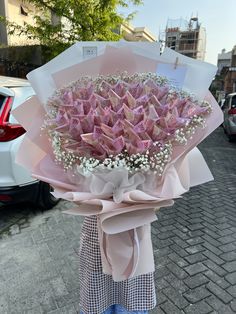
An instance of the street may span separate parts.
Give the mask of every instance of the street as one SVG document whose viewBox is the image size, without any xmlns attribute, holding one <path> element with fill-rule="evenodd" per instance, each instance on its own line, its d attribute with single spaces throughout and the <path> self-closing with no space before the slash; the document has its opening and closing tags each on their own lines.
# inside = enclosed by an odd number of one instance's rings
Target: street
<svg viewBox="0 0 236 314">
<path fill-rule="evenodd" d="M 212 182 L 193 188 L 180 199 L 178 199 L 173 207 L 161 209 L 158 213 L 158 221 L 152 224 L 152 231 L 156 269 L 155 276 L 158 302 L 159 306 L 153 310 L 150 314 L 177 314 L 181 313 L 192 314 L 217 313 L 222 314 L 236 313 L 236 141 L 230 143 L 220 127 L 199 146 L 215 178 Z M 62 214 L 61 212 L 72 205 L 62 200 L 53 210 L 42 212 L 27 205 L 7 207 L 0 207 L 0 313 L 28 313 L 72 314 L 79 313 L 79 288 L 78 257 L 79 241 L 82 218 Z"/>
</svg>

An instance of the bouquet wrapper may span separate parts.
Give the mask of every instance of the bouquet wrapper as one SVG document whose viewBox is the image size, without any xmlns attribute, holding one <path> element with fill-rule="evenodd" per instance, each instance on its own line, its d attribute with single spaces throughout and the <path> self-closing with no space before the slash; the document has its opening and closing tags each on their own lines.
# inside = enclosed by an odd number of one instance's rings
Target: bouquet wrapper
<svg viewBox="0 0 236 314">
<path fill-rule="evenodd" d="M 104 273 L 112 275 L 114 280 L 118 281 L 154 271 L 154 263 L 150 231 L 150 224 L 156 220 L 155 210 L 173 205 L 173 199 L 180 197 L 192 186 L 204 183 L 213 179 L 212 175 L 203 158 L 196 146 L 222 123 L 222 113 L 212 95 L 207 90 L 216 70 L 214 66 L 185 57 L 167 49 L 160 55 L 159 43 L 130 43 L 124 42 L 110 43 L 102 42 L 98 43 L 85 42 L 76 44 L 54 59 L 47 64 L 29 74 L 28 77 L 37 95 L 28 100 L 14 111 L 14 116 L 24 127 L 27 131 L 17 156 L 17 162 L 31 171 L 32 175 L 40 180 L 50 183 L 54 188 L 54 196 L 73 202 L 76 205 L 65 213 L 84 216 L 98 215 L 98 229 L 103 268 Z M 160 180 L 156 180 L 155 176 L 150 175 L 144 178 L 138 175 L 130 177 L 125 169 L 111 172 L 107 175 L 100 176 L 93 174 L 87 177 L 83 176 L 73 176 L 69 171 L 65 172 L 61 165 L 55 163 L 51 142 L 46 132 L 41 130 L 47 110 L 46 101 L 57 89 L 85 75 L 97 76 L 111 74 L 124 71 L 131 75 L 136 72 L 153 72 L 163 74 L 166 68 L 166 77 L 175 82 L 184 90 L 193 92 L 201 100 L 206 99 L 212 106 L 213 110 L 207 119 L 205 129 L 198 129 L 186 145 L 176 145 L 173 150 L 172 156 Z M 83 49 L 88 46 L 96 46 L 98 55 L 90 59 L 83 55 Z M 176 72 L 175 63 L 178 59 L 180 72 Z"/>
</svg>

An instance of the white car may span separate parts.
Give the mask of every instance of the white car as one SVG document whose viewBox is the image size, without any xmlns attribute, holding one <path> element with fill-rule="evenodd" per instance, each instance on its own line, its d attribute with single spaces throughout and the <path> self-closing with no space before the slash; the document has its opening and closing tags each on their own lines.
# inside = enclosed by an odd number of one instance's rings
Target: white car
<svg viewBox="0 0 236 314">
<path fill-rule="evenodd" d="M 236 139 L 236 93 L 230 93 L 232 94 L 228 94 L 222 107 L 222 108 L 224 115 L 224 120 L 223 125 L 225 132 L 230 140 L 232 140 Z"/>
<path fill-rule="evenodd" d="M 15 109 L 19 105 L 34 94 L 34 92 L 28 81 L 22 79 L 0 76 L 0 204 L 11 204 L 23 202 L 30 202 L 44 209 L 48 209 L 54 206 L 59 201 L 50 194 L 51 188 L 47 183 L 41 182 L 31 177 L 29 172 L 18 164 L 15 163 L 15 159 L 16 153 L 23 138 L 25 131 L 23 127 L 17 123 L 17 122 L 11 114 L 11 110 Z"/>
</svg>

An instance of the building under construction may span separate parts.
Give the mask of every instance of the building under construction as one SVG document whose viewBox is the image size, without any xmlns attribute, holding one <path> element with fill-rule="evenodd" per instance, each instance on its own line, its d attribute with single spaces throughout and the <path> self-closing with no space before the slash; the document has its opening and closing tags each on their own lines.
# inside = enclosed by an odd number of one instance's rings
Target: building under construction
<svg viewBox="0 0 236 314">
<path fill-rule="evenodd" d="M 198 20 L 198 17 L 193 17 L 188 21 L 181 19 L 176 20 L 170 19 L 168 20 L 165 32 L 165 45 L 170 48 L 176 51 L 189 57 L 196 58 L 194 59 L 204 60 L 205 56 L 206 46 L 206 33 L 205 28 L 201 26 Z"/>
</svg>

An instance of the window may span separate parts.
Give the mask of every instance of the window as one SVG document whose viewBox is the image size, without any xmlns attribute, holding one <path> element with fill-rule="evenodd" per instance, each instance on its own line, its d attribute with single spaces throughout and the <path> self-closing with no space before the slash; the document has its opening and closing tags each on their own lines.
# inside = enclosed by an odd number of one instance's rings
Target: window
<svg viewBox="0 0 236 314">
<path fill-rule="evenodd" d="M 0 111 L 1 113 L 1 108 L 6 98 L 6 97 L 0 94 Z"/>
<path fill-rule="evenodd" d="M 20 5 L 20 11 L 21 15 L 28 16 L 28 10 L 29 12 L 28 8 L 22 5 Z"/>
<path fill-rule="evenodd" d="M 234 109 L 236 108 L 236 95 L 232 97 L 231 104 L 231 108 Z"/>
<path fill-rule="evenodd" d="M 167 39 L 168 43 L 167 44 L 168 47 L 175 50 L 176 46 L 176 36 L 169 36 Z"/>
</svg>

